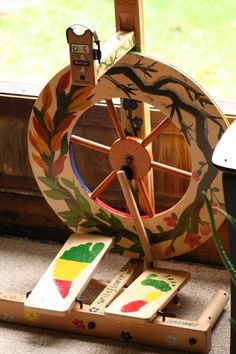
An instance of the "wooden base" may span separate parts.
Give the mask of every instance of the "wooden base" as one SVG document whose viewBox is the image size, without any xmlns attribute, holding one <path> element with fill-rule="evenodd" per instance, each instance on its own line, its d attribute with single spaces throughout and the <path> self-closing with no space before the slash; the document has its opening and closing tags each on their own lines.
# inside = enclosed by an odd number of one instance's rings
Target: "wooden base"
<svg viewBox="0 0 236 354">
<path fill-rule="evenodd" d="M 85 304 L 81 309 L 79 304 L 75 304 L 72 310 L 66 314 L 63 318 L 56 317 L 49 313 L 45 314 L 29 310 L 24 307 L 25 295 L 9 293 L 0 293 L 0 320 L 3 321 L 17 323 L 37 327 L 47 328 L 94 336 L 103 337 L 130 342 L 145 344 L 163 347 L 173 350 L 182 350 L 195 353 L 209 353 L 211 346 L 211 329 L 217 318 L 214 316 L 212 320 L 210 318 L 215 309 L 218 317 L 223 310 L 228 300 L 228 294 L 220 289 L 213 297 L 203 311 L 204 315 L 201 321 L 192 321 L 176 318 L 158 316 L 151 322 L 144 322 L 137 319 L 131 320 L 121 316 L 116 319 L 104 314 L 104 310 L 100 310 Z"/>
</svg>

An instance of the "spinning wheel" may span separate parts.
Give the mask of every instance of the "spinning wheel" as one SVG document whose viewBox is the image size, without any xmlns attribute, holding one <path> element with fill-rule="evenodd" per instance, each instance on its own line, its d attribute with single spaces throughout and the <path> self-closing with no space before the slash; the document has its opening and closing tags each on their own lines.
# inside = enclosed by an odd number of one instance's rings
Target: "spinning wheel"
<svg viewBox="0 0 236 354">
<path fill-rule="evenodd" d="M 95 87 L 78 87 L 71 85 L 69 67 L 62 70 L 48 83 L 37 100 L 29 124 L 29 155 L 34 174 L 40 188 L 50 206 L 65 223 L 75 231 L 78 227 L 85 227 L 88 232 L 96 230 L 101 234 L 114 237 L 113 251 L 132 258 L 144 256 L 138 239 L 132 219 L 129 214 L 118 211 L 102 202 L 99 198 L 104 190 L 115 180 L 117 171 L 124 169 L 128 179 L 135 180 L 145 205 L 146 213 L 142 218 L 155 258 L 163 258 L 177 256 L 198 247 L 211 236 L 209 223 L 201 192 L 207 191 L 213 204 L 223 204 L 221 174 L 211 166 L 211 156 L 219 137 L 224 130 L 225 124 L 222 114 L 212 100 L 198 85 L 185 75 L 170 65 L 136 53 L 128 53 L 115 65 L 102 76 Z M 115 109 L 112 99 L 117 97 L 146 103 L 160 110 L 166 117 L 143 139 L 126 135 Z M 170 122 L 174 123 L 181 131 L 188 146 L 192 161 L 192 171 L 187 171 L 154 161 L 151 153 L 147 148 Z M 155 210 L 150 193 L 145 186 L 144 178 L 152 168 L 189 179 L 190 183 L 185 194 L 177 204 L 162 212 Z M 105 99 L 118 139 L 108 146 L 74 134 L 73 129 L 76 122 L 89 107 Z M 107 155 L 111 169 L 108 175 L 91 192 L 83 180 L 74 160 L 71 147 L 72 142 Z M 216 215 L 217 228 L 223 221 L 223 216 Z"/>
<path fill-rule="evenodd" d="M 209 353 L 211 329 L 228 301 L 228 294 L 219 289 L 205 308 L 198 320 L 191 321 L 166 317 L 162 311 L 167 306 L 178 309 L 177 293 L 190 278 L 189 272 L 163 268 L 155 268 L 153 260 L 176 256 L 190 251 L 205 242 L 211 235 L 207 211 L 203 203 L 202 190 L 207 192 L 213 204 L 223 204 L 221 175 L 211 164 L 212 153 L 224 129 L 224 117 L 209 96 L 194 82 L 184 74 L 168 64 L 130 51 L 135 45 L 141 47 L 141 34 L 139 16 L 141 12 L 140 1 L 116 0 L 115 4 L 117 34 L 112 41 L 111 55 L 101 56 L 100 43 L 94 32 L 86 30 L 78 42 L 73 26 L 67 30 L 67 38 L 70 45 L 71 66 L 62 70 L 47 84 L 36 101 L 30 118 L 28 134 L 29 157 L 36 181 L 50 206 L 66 225 L 76 232 L 70 236 L 38 282 L 26 298 L 22 295 L 2 294 L 0 298 L 0 316 L 7 310 L 10 315 L 14 313 L 15 322 L 26 323 L 30 317 L 35 319 L 34 325 L 43 326 L 118 339 L 129 340 L 172 348 L 173 337 L 175 349 L 204 353 Z M 192 162 L 191 172 L 159 161 L 152 154 L 151 145 L 171 122 L 181 131 L 189 150 Z M 160 211 L 153 200 L 150 173 L 153 170 L 187 179 L 189 185 L 181 200 L 166 210 Z M 100 101 L 105 101 L 116 136 L 109 145 L 83 135 L 75 129 L 76 122 L 86 119 L 86 111 Z M 106 158 L 109 167 L 105 176 L 90 190 L 81 170 L 80 162 L 83 148 Z M 115 252 L 130 258 L 126 264 L 107 284 L 91 277 L 110 247 Z M 146 115 L 135 117 L 137 106 L 153 106 L 162 112 L 165 118 L 147 134 L 136 134 L 140 127 L 146 123 Z M 124 197 L 126 212 L 104 202 L 103 195 L 118 178 Z M 85 304 L 78 300 L 85 288 L 93 283 L 102 290 L 91 304 Z M 137 187 L 139 207 L 138 211 L 130 185 Z M 114 102 L 117 97 L 121 100 L 121 116 L 117 113 Z M 224 217 L 219 214 L 215 216 L 217 228 L 222 222 Z M 131 134 L 124 121 L 125 110 L 131 126 Z M 111 48 L 109 43 L 102 51 Z M 145 258 L 144 262 L 133 258 Z M 64 316 L 61 321 L 55 316 Z M 98 67 L 93 59 L 99 60 Z M 93 47 L 94 39 L 98 49 Z M 176 158 L 180 151 L 174 151 Z"/>
</svg>

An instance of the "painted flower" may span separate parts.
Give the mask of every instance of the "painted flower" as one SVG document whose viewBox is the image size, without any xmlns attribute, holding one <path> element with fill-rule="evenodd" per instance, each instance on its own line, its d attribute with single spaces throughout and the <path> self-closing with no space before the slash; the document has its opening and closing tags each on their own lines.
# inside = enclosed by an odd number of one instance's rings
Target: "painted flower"
<svg viewBox="0 0 236 354">
<path fill-rule="evenodd" d="M 82 320 L 76 319 L 73 321 L 72 322 L 72 323 L 76 328 L 81 329 L 85 329 L 85 326 Z"/>
<path fill-rule="evenodd" d="M 91 307 L 89 310 L 89 312 L 95 313 L 99 312 L 99 308 L 95 307 Z"/>
<path fill-rule="evenodd" d="M 164 220 L 166 222 L 167 226 L 176 227 L 177 221 L 174 217 L 165 217 Z"/>
<path fill-rule="evenodd" d="M 197 183 L 200 179 L 200 177 L 199 170 L 196 170 L 192 172 L 192 177 Z"/>
<path fill-rule="evenodd" d="M 2 318 L 3 321 L 8 322 L 13 322 L 14 318 L 14 316 L 8 313 L 4 313 L 3 317 Z"/>
<path fill-rule="evenodd" d="M 68 71 L 64 74 L 61 77 L 59 81 L 56 89 L 57 95 L 59 95 L 63 93 L 68 86 L 69 85 L 70 77 L 70 70 Z"/>
<path fill-rule="evenodd" d="M 24 313 L 24 319 L 28 321 L 33 322 L 37 321 L 37 320 L 39 317 L 38 313 L 33 311 L 25 310 Z"/>
<path fill-rule="evenodd" d="M 204 223 L 204 224 L 200 226 L 200 233 L 205 236 L 208 236 L 209 235 L 211 231 L 211 227 L 209 223 Z"/>
<path fill-rule="evenodd" d="M 169 246 L 167 246 L 165 250 L 165 254 L 166 256 L 170 256 L 171 252 L 171 247 Z"/>
<path fill-rule="evenodd" d="M 174 347 L 176 346 L 178 341 L 176 336 L 172 335 L 168 335 L 165 340 L 165 341 L 169 346 Z"/>
<path fill-rule="evenodd" d="M 189 244 L 190 249 L 192 249 L 197 246 L 200 246 L 201 245 L 200 238 L 201 240 L 201 236 L 198 235 L 193 233 L 186 233 L 185 236 L 184 243 Z"/>
<path fill-rule="evenodd" d="M 127 342 L 131 340 L 132 338 L 132 337 L 129 332 L 126 332 L 122 331 L 121 334 L 121 338 L 125 340 Z"/>
</svg>

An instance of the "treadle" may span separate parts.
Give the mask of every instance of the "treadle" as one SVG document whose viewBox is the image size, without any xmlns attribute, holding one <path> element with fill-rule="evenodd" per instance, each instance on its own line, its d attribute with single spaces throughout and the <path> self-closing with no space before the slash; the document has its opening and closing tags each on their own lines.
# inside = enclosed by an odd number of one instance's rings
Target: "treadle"
<svg viewBox="0 0 236 354">
<path fill-rule="evenodd" d="M 63 315 L 71 309 L 76 298 L 79 297 L 90 280 L 93 273 L 105 254 L 109 249 L 112 243 L 112 239 L 94 235 L 78 234 L 74 233 L 69 238 L 44 274 L 34 288 L 26 300 L 24 304 L 26 308 L 33 309 L 44 312 L 53 311 L 55 315 Z"/>
<path fill-rule="evenodd" d="M 166 269 L 156 268 L 146 270 L 119 296 L 109 305 L 105 311 L 106 314 L 116 315 L 137 318 L 150 321 L 155 317 L 156 313 L 164 308 L 177 293 L 180 288 L 184 286 L 186 282 L 191 278 L 189 272 Z"/>
</svg>

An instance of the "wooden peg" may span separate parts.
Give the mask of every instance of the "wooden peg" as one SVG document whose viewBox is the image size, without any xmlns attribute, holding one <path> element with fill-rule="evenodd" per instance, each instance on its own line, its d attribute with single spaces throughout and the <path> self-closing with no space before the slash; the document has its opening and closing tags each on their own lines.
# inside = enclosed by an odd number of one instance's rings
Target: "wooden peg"
<svg viewBox="0 0 236 354">
<path fill-rule="evenodd" d="M 212 328 L 223 311 L 229 299 L 229 295 L 226 291 L 219 289 L 213 296 L 207 304 L 197 321 L 201 323 L 208 323 Z"/>
</svg>

